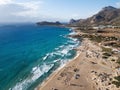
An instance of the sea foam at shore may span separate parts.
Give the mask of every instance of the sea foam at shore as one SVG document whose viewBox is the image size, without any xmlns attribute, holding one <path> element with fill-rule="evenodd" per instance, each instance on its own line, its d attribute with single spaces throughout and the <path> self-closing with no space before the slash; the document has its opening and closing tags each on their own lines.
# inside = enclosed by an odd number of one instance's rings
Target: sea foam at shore
<svg viewBox="0 0 120 90">
<path fill-rule="evenodd" d="M 31 25 L 26 25 L 22 24 L 24 25 L 17 25 L 1 26 L 0 29 L 0 49 L 2 52 L 0 55 L 1 60 L 0 61 L 1 66 L 0 67 L 0 79 L 1 81 L 0 90 L 33 90 L 37 85 L 41 83 L 52 73 L 58 68 L 61 67 L 72 58 L 76 56 L 76 51 L 72 49 L 78 46 L 79 42 L 77 39 L 69 38 L 66 36 L 69 34 L 75 34 L 72 32 L 67 28 L 56 27 L 48 26 L 38 26 L 30 24 Z M 3 79 L 4 77 L 4 81 Z"/>
</svg>

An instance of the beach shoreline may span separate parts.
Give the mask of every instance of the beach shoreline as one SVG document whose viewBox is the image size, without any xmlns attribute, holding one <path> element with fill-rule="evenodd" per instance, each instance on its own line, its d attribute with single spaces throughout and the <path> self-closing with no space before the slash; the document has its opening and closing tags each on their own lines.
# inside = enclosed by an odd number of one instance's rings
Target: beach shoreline
<svg viewBox="0 0 120 90">
<path fill-rule="evenodd" d="M 116 68 L 115 70 L 116 64 L 112 63 L 110 62 L 112 61 L 106 61 L 102 58 L 102 54 L 101 45 L 98 43 L 92 41 L 87 38 L 83 38 L 81 45 L 76 48 L 76 50 L 78 54 L 75 58 L 66 63 L 64 66 L 59 69 L 54 71 L 43 83 L 36 88 L 36 90 L 119 90 L 119 88 L 116 88 L 116 86 L 112 84 L 111 78 L 115 78 L 113 77 L 119 75 L 119 72 Z M 76 35 L 73 35 L 73 37 L 76 37 L 85 33 L 78 31 L 80 32 L 76 32 Z M 72 38 L 72 35 L 71 36 Z"/>
<path fill-rule="evenodd" d="M 81 44 L 80 44 L 75 48 L 74 49 L 76 50 L 76 54 L 75 57 L 69 60 L 65 63 L 59 67 L 54 71 L 53 72 L 50 76 L 49 76 L 40 84 L 35 88 L 35 90 L 39 90 L 39 88 L 43 87 L 43 85 L 44 87 L 48 80 L 49 80 L 53 77 L 57 75 L 56 74 L 60 73 L 58 72 L 60 71 L 68 64 L 72 62 L 74 60 L 79 57 L 80 54 L 77 50 L 77 48 L 81 46 Z M 75 32 L 75 29 L 77 28 L 71 27 L 67 27 L 65 28 L 69 28 L 70 32 L 71 31 L 75 33 L 73 35 L 72 33 L 70 37 L 69 34 L 68 37 L 74 38 L 72 37 L 71 36 L 78 34 L 78 33 Z M 79 42 L 83 43 L 82 42 L 82 41 L 79 40 Z M 78 39 L 77 37 L 76 39 Z M 40 90 L 41 90 L 41 89 L 40 88 Z"/>
<path fill-rule="evenodd" d="M 79 55 L 77 52 L 77 55 L 72 59 L 67 62 L 63 65 L 61 66 L 56 70 L 47 78 L 41 83 L 43 84 L 38 85 L 35 89 L 35 90 L 39 90 L 39 88 L 44 87 L 46 84 L 50 79 L 55 77 L 59 72 L 60 71 L 68 64 L 71 62 L 73 61 L 71 60 L 75 60 Z M 41 89 L 40 88 L 40 90 L 41 90 Z"/>
</svg>

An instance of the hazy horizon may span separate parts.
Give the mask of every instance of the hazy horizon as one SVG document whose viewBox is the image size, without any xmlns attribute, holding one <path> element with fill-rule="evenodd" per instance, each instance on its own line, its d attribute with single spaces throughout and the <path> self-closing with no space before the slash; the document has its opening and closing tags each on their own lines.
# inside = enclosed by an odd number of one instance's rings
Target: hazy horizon
<svg viewBox="0 0 120 90">
<path fill-rule="evenodd" d="M 107 6 L 112 6 L 118 8 L 120 7 L 120 0 L 92 0 L 90 3 L 90 0 L 83 0 L 85 1 L 79 0 L 75 1 L 69 0 L 35 0 L 0 0 L 0 13 L 1 11 L 0 18 L 0 23 L 13 23 L 30 22 L 47 21 L 56 21 L 67 22 L 71 19 L 78 19 L 82 18 L 83 19 L 91 16 L 96 13 L 104 7 Z"/>
</svg>

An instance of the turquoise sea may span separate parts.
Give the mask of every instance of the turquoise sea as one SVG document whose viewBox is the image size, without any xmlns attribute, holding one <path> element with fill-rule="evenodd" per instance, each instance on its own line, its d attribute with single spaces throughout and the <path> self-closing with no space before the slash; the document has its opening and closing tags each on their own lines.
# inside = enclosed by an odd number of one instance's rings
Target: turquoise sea
<svg viewBox="0 0 120 90">
<path fill-rule="evenodd" d="M 66 63 L 69 60 L 74 57 L 75 57 L 76 53 L 77 52 L 72 49 L 78 46 L 79 42 L 77 39 L 69 38 L 67 36 L 68 34 L 72 34 L 73 32 L 68 28 L 59 27 L 47 26 L 38 26 L 35 24 L 10 24 L 6 25 L 1 25 L 0 28 L 0 90 L 34 90 L 34 88 L 44 81 L 47 77 L 59 67 L 60 67 Z"/>
</svg>

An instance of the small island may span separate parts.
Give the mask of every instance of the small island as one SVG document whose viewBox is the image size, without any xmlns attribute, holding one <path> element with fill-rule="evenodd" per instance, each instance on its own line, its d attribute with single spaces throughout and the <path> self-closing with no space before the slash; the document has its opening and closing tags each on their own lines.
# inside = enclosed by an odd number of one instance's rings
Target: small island
<svg viewBox="0 0 120 90">
<path fill-rule="evenodd" d="M 58 21 L 54 22 L 43 21 L 41 22 L 37 22 L 37 25 L 41 25 L 54 26 L 62 26 L 63 24 Z"/>
</svg>

